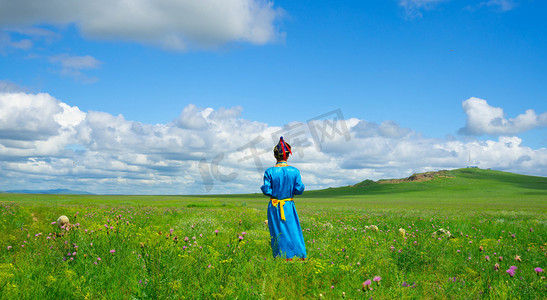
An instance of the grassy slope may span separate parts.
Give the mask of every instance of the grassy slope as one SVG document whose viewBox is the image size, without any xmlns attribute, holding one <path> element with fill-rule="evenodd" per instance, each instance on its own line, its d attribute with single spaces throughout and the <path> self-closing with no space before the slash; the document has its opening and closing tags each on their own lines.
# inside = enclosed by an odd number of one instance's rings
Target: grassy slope
<svg viewBox="0 0 547 300">
<path fill-rule="evenodd" d="M 364 186 L 353 186 L 329 189 L 320 191 L 310 191 L 302 198 L 318 201 L 323 198 L 326 203 L 329 198 L 343 204 L 359 200 L 361 206 L 407 206 L 419 208 L 441 208 L 445 207 L 472 208 L 508 209 L 512 207 L 522 209 L 547 209 L 547 177 L 530 176 L 498 171 L 477 169 L 457 169 L 447 172 L 447 177 L 437 177 L 431 181 L 417 182 L 405 182 L 394 184 L 383 184 L 375 183 Z"/>
<path fill-rule="evenodd" d="M 352 186 L 305 192 L 302 196 L 296 197 L 299 207 L 349 208 L 353 209 L 366 208 L 388 208 L 405 207 L 411 209 L 422 209 L 426 208 L 437 209 L 454 208 L 459 209 L 476 208 L 509 210 L 510 209 L 547 211 L 547 177 L 528 176 L 498 171 L 477 169 L 456 169 L 448 172 L 446 178 L 438 177 L 431 181 L 419 182 L 406 182 L 394 184 L 382 184 L 374 183 L 364 186 Z M 80 195 L 42 195 L 20 194 L 0 194 L 0 201 L 9 201 L 26 202 L 38 205 L 60 205 L 85 204 L 108 205 L 112 204 L 121 205 L 187 206 L 204 207 L 248 205 L 252 207 L 263 208 L 268 200 L 264 195 L 258 194 L 229 195 L 173 196 L 116 196 Z"/>
</svg>

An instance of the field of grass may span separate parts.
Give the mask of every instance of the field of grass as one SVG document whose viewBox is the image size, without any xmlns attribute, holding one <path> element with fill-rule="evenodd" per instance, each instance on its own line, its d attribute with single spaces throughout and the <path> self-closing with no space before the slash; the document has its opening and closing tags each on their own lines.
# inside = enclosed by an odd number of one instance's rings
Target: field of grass
<svg viewBox="0 0 547 300">
<path fill-rule="evenodd" d="M 151 196 L 47 195 L 0 194 L 0 299 L 38 298 L 101 299 L 143 299 L 147 298 L 202 299 L 288 299 L 309 298 L 338 299 L 449 298 L 458 299 L 481 298 L 504 299 L 508 298 L 541 299 L 547 295 L 546 271 L 547 267 L 547 178 L 476 169 L 458 169 L 430 181 L 383 184 L 368 181 L 354 186 L 307 192 L 295 199 L 307 247 L 308 261 L 290 262 L 272 258 L 266 219 L 267 198 L 261 195 Z M 60 215 L 67 215 L 75 227 L 68 231 L 53 224 Z"/>
</svg>

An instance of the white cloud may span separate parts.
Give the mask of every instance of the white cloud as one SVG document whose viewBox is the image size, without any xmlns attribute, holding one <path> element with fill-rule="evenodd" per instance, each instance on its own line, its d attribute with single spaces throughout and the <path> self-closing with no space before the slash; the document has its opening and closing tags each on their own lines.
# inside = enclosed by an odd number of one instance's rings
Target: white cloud
<svg viewBox="0 0 547 300">
<path fill-rule="evenodd" d="M 49 57 L 49 61 L 53 63 L 57 63 L 61 65 L 61 68 L 58 72 L 62 75 L 68 76 L 80 81 L 87 83 L 91 83 L 96 82 L 97 78 L 88 76 L 81 71 L 86 70 L 95 69 L 99 68 L 102 62 L 93 57 L 88 55 L 84 56 L 74 56 L 67 54 L 61 54 L 55 56 Z"/>
<path fill-rule="evenodd" d="M 27 51 L 35 47 L 35 42 L 39 41 L 43 41 L 50 42 L 55 39 L 59 37 L 59 35 L 50 30 L 45 29 L 36 27 L 17 27 L 11 28 L 9 27 L 2 30 L 2 26 L 0 24 L 0 50 L 5 49 L 14 49 L 23 50 Z M 16 37 L 12 37 L 15 33 Z"/>
<path fill-rule="evenodd" d="M 368 137 L 379 136 L 387 138 L 401 138 L 411 133 L 411 130 L 406 128 L 402 128 L 394 121 L 389 120 L 383 122 L 379 125 L 375 123 L 371 122 L 367 122 L 363 120 L 358 123 L 353 129 L 355 132 L 357 137 Z"/>
<path fill-rule="evenodd" d="M 21 0 L 17 1 L 0 1 L 0 27 L 13 26 L 30 26 L 38 24 L 65 25 L 76 24 L 85 36 L 96 39 L 118 39 L 148 44 L 155 44 L 171 50 L 185 50 L 189 47 L 212 47 L 235 41 L 247 42 L 260 45 L 278 40 L 284 35 L 276 30 L 276 23 L 281 17 L 284 11 L 274 7 L 272 2 L 263 0 L 204 0 L 200 1 L 186 0 L 140 0 L 130 1 L 116 0 L 74 1 L 46 0 L 40 1 Z"/>
<path fill-rule="evenodd" d="M 513 9 L 516 5 L 513 0 L 488 0 L 490 1 L 481 2 L 478 7 L 483 6 L 495 7 L 497 8 L 503 12 L 508 11 Z"/>
<path fill-rule="evenodd" d="M 422 16 L 422 10 L 425 9 L 427 10 L 432 8 L 437 4 L 441 2 L 448 1 L 446 0 L 399 0 L 399 5 L 404 8 L 407 17 L 412 18 L 421 18 Z"/>
<path fill-rule="evenodd" d="M 311 135 L 309 124 L 294 122 L 282 128 L 241 118 L 241 107 L 214 109 L 188 105 L 178 118 L 167 124 L 145 124 L 102 112 L 83 112 L 47 94 L 32 94 L 17 92 L 2 92 L 0 96 L 0 190 L 23 189 L 69 188 L 99 193 L 156 194 L 180 194 L 203 193 L 208 186 L 213 193 L 232 193 L 257 192 L 262 182 L 263 170 L 274 163 L 272 148 L 281 134 L 294 148 L 290 162 L 301 170 L 304 183 L 311 189 L 352 184 L 366 179 L 397 178 L 408 176 L 415 172 L 466 167 L 471 153 L 472 163 L 481 167 L 547 176 L 547 150 L 526 148 L 519 137 L 504 137 L 487 141 L 426 138 L 389 120 L 378 124 L 357 119 L 350 119 L 327 123 L 318 131 L 319 137 Z M 321 142 L 321 152 L 316 146 Z"/>
<path fill-rule="evenodd" d="M 467 116 L 466 126 L 460 129 L 460 133 L 468 135 L 481 135 L 485 134 L 492 135 L 513 135 L 527 131 L 536 128 L 547 127 L 547 112 L 538 115 L 531 109 L 526 110 L 524 114 L 521 114 L 514 118 L 507 119 L 502 108 L 490 106 L 486 100 L 473 97 L 464 101 L 462 106 Z"/>
<path fill-rule="evenodd" d="M 24 89 L 15 84 L 9 81 L 4 80 L 0 80 L 0 93 L 11 93 L 22 92 L 23 90 Z"/>
</svg>

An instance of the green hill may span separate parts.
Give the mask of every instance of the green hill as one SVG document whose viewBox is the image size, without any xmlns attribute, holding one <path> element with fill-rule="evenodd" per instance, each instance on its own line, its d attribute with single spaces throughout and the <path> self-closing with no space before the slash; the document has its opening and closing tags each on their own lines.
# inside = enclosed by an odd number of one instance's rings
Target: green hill
<svg viewBox="0 0 547 300">
<path fill-rule="evenodd" d="M 416 174 L 406 179 L 373 181 L 367 180 L 351 186 L 306 192 L 300 198 L 305 199 L 326 202 L 330 199 L 337 203 L 342 204 L 358 201 L 365 205 L 381 206 L 404 205 L 419 207 L 438 207 L 449 206 L 505 208 L 517 206 L 522 208 L 547 209 L 547 177 L 543 177 L 523 175 L 506 172 L 473 168 L 465 168 L 454 170 Z"/>
</svg>

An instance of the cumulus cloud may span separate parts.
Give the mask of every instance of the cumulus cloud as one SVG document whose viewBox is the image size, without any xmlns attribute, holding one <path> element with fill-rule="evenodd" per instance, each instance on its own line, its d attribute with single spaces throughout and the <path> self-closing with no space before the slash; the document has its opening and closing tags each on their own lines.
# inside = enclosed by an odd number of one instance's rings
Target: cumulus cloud
<svg viewBox="0 0 547 300">
<path fill-rule="evenodd" d="M 128 120 L 124 116 L 95 111 L 84 112 L 47 94 L 36 94 L 7 91 L 0 93 L 0 190 L 66 188 L 101 193 L 150 194 L 236 193 L 258 192 L 264 170 L 274 163 L 272 148 L 281 134 L 293 146 L 292 164 L 301 169 L 303 180 L 309 189 L 348 185 L 367 179 L 394 178 L 404 177 L 416 172 L 463 167 L 467 165 L 471 154 L 474 166 L 547 176 L 547 150 L 524 147 L 520 138 L 503 136 L 495 140 L 486 141 L 427 138 L 392 121 L 384 121 L 379 124 L 357 119 L 336 119 L 336 115 L 308 116 L 313 122 L 295 122 L 279 127 L 241 118 L 241 107 L 213 109 L 189 105 L 182 109 L 180 116 L 165 124 L 149 124 Z"/>
<path fill-rule="evenodd" d="M 525 113 L 521 114 L 514 118 L 507 119 L 502 108 L 490 106 L 486 100 L 473 97 L 464 101 L 462 106 L 467 116 L 466 125 L 458 131 L 462 134 L 469 135 L 481 135 L 485 134 L 492 135 L 514 135 L 536 128 L 547 127 L 547 112 L 537 115 L 534 110 L 530 109 L 526 110 Z"/>
<path fill-rule="evenodd" d="M 130 1 L 116 0 L 74 1 L 46 0 L 42 1 L 24 0 L 16 1 L 2 0 L 0 4 L 0 27 L 13 26 L 32 26 L 38 24 L 64 25 L 76 24 L 85 36 L 95 39 L 118 39 L 141 43 L 159 45 L 167 49 L 178 50 L 185 50 L 189 47 L 212 47 L 231 42 L 247 42 L 260 45 L 282 39 L 283 34 L 278 31 L 276 24 L 283 14 L 283 10 L 274 7 L 272 2 L 263 0 L 206 0 L 202 1 L 184 0 L 180 1 L 162 0 L 140 0 Z"/>
</svg>

